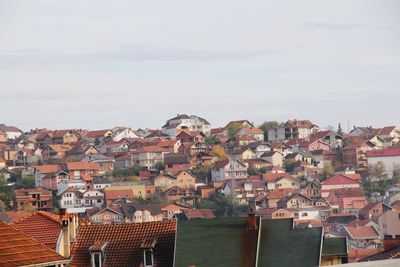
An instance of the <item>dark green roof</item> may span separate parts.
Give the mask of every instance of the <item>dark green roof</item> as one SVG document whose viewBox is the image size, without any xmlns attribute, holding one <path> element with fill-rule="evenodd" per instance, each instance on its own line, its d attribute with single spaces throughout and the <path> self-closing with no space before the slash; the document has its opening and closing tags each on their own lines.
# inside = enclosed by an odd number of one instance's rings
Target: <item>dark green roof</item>
<svg viewBox="0 0 400 267">
<path fill-rule="evenodd" d="M 278 267 L 282 266 L 299 267 L 304 267 L 319 266 L 320 260 L 321 241 L 322 235 L 322 228 L 297 228 L 293 229 L 293 219 L 280 219 L 278 220 L 262 220 L 261 238 L 260 242 L 258 266 L 269 267 Z"/>
<path fill-rule="evenodd" d="M 348 253 L 347 248 L 347 241 L 346 237 L 336 237 L 334 238 L 324 238 L 322 252 L 322 256 L 347 256 Z"/>
<path fill-rule="evenodd" d="M 197 267 L 210 266 L 255 266 L 255 262 L 257 242 L 258 230 L 247 230 L 247 218 L 222 218 L 218 219 L 182 221 L 178 222 L 176 247 L 175 264 L 176 267 L 186 267 L 192 265 Z"/>
</svg>

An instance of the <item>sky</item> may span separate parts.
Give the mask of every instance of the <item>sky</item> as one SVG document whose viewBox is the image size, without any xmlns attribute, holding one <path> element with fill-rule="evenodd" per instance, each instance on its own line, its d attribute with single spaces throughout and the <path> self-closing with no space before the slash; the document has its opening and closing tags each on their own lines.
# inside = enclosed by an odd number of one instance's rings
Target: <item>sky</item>
<svg viewBox="0 0 400 267">
<path fill-rule="evenodd" d="M 348 125 L 369 126 L 400 125 L 400 1 L 348 1 L 303 1 L 167 0 L 122 1 L 118 0 L 47 0 L 0 0 L 0 122 L 16 126 L 24 130 L 35 128 L 65 129 L 70 128 L 100 129 L 123 125 L 135 128 L 159 128 L 170 118 L 182 113 L 199 115 L 210 121 L 213 127 L 224 126 L 229 120 L 248 119 L 257 125 L 267 120 L 309 119 L 322 128 L 329 125 L 336 127 L 340 122 L 345 131 Z"/>
</svg>

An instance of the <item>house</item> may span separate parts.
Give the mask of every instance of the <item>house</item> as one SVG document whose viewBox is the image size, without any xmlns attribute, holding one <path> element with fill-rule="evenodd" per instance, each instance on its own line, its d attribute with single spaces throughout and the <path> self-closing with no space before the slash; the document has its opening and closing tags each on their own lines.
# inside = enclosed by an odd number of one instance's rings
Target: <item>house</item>
<svg viewBox="0 0 400 267">
<path fill-rule="evenodd" d="M 313 206 L 313 200 L 299 193 L 293 193 L 295 194 L 290 194 L 284 197 L 277 202 L 277 207 L 280 208 L 291 209 L 308 208 Z"/>
<path fill-rule="evenodd" d="M 328 144 L 329 144 L 331 149 L 334 149 L 338 147 L 341 147 L 343 143 L 343 136 L 340 135 L 336 133 L 332 130 L 328 130 L 324 131 L 319 131 L 315 133 L 312 134 L 308 139 L 312 140 L 316 140 L 319 139 L 324 142 Z"/>
<path fill-rule="evenodd" d="M 280 219 L 288 219 L 293 218 L 293 210 L 290 210 L 282 208 L 271 208 L 261 207 L 263 208 L 259 208 L 257 212 L 257 215 L 261 216 L 264 219 L 273 219 L 271 220 Z"/>
<path fill-rule="evenodd" d="M 301 139 L 309 137 L 311 134 L 316 133 L 319 129 L 319 127 L 308 120 L 298 120 L 289 120 L 284 124 L 276 128 L 270 129 L 268 131 L 268 140 L 272 142 L 277 141 L 281 141 L 293 139 Z"/>
<path fill-rule="evenodd" d="M 86 177 L 84 176 L 91 177 L 98 176 L 99 174 L 99 169 L 98 164 L 91 162 L 69 162 L 65 163 L 62 163 L 63 169 L 68 173 L 71 178 L 72 179 L 76 179 L 80 177 Z"/>
<path fill-rule="evenodd" d="M 76 131 L 72 130 L 56 130 L 54 131 L 53 131 L 51 136 L 52 140 L 52 144 L 66 144 L 75 143 L 79 140 L 79 136 Z"/>
<path fill-rule="evenodd" d="M 360 188 L 361 182 L 357 180 L 355 180 L 351 178 L 341 174 L 339 174 L 328 178 L 328 179 L 322 182 L 321 183 L 321 194 L 323 198 L 326 198 L 332 189 L 349 188 Z"/>
<path fill-rule="evenodd" d="M 176 176 L 176 180 L 174 181 L 174 185 L 175 185 L 182 188 L 190 188 L 194 189 L 196 186 L 196 182 L 197 178 L 192 174 L 188 171 L 184 170 L 182 171 L 180 171 Z"/>
<path fill-rule="evenodd" d="M 56 172 L 52 172 L 47 174 L 41 178 L 42 188 L 53 191 L 57 191 L 58 190 L 57 186 L 61 181 L 68 180 L 69 178 L 69 174 L 63 171 L 58 171 Z"/>
<path fill-rule="evenodd" d="M 77 236 L 77 240 L 72 246 L 71 254 L 72 256 L 71 267 L 78 266 L 174 266 L 174 256 L 176 225 L 176 221 L 161 221 L 140 224 L 132 223 L 120 224 L 117 226 L 110 224 L 96 224 L 80 225 Z"/>
<path fill-rule="evenodd" d="M 239 149 L 232 152 L 231 155 L 233 157 L 237 158 L 242 161 L 250 159 L 255 159 L 256 157 L 256 153 L 249 148 L 247 147 L 243 147 Z"/>
<path fill-rule="evenodd" d="M 79 188 L 74 187 L 70 187 L 65 190 L 61 192 L 59 192 L 58 199 L 59 207 L 65 209 L 69 211 L 78 208 L 85 207 L 85 203 L 83 197 L 83 192 L 85 192 L 86 191 Z M 87 205 L 86 207 L 91 207 L 91 205 Z"/>
<path fill-rule="evenodd" d="M 376 150 L 371 150 L 366 152 L 367 165 L 372 165 L 377 163 L 381 161 L 384 165 L 387 172 L 388 170 L 389 175 L 391 174 L 393 170 L 396 166 L 400 166 L 400 148 L 386 148 L 388 149 Z"/>
<path fill-rule="evenodd" d="M 267 201 L 267 204 L 269 208 L 277 208 L 277 203 L 282 199 L 287 196 L 295 193 L 296 191 L 292 189 L 287 189 L 277 188 L 268 193 L 266 197 Z"/>
<path fill-rule="evenodd" d="M 386 126 L 386 127 L 375 129 L 372 130 L 372 135 L 379 135 L 380 137 L 387 138 L 391 137 L 394 138 L 399 138 L 400 136 L 400 127 L 396 126 Z"/>
<path fill-rule="evenodd" d="M 361 188 L 341 188 L 339 189 L 332 189 L 327 198 L 327 202 L 331 205 L 339 210 L 339 211 L 344 213 L 349 212 L 349 213 L 353 212 L 357 212 L 362 209 L 365 205 L 366 201 L 364 193 Z"/>
<path fill-rule="evenodd" d="M 52 209 L 52 192 L 42 188 L 35 188 L 33 189 L 16 189 L 15 192 L 14 207 L 18 210 L 28 209 L 41 210 L 48 210 Z"/>
<path fill-rule="evenodd" d="M 258 142 L 253 142 L 248 144 L 248 147 L 255 153 L 257 158 L 261 158 L 260 157 L 264 152 L 268 152 L 271 151 L 271 147 L 270 144 L 262 141 L 256 141 Z"/>
<path fill-rule="evenodd" d="M 164 162 L 165 170 L 166 172 L 170 172 L 172 174 L 176 174 L 181 171 L 184 170 L 188 169 L 191 167 L 191 163 L 189 158 L 186 154 L 180 153 L 169 153 L 164 155 Z"/>
<path fill-rule="evenodd" d="M 87 188 L 86 182 L 84 180 L 80 179 L 70 179 L 66 180 L 61 180 L 57 185 L 57 194 L 58 196 L 62 193 L 66 191 L 67 189 L 72 188 L 78 189 L 80 191 L 84 192 Z"/>
<path fill-rule="evenodd" d="M 123 139 L 132 138 L 138 138 L 138 137 L 134 131 L 130 128 L 123 126 L 118 126 L 120 127 L 115 127 L 111 130 L 113 134 L 113 138 L 112 136 L 113 141 L 119 142 L 120 141 Z"/>
<path fill-rule="evenodd" d="M 213 181 L 221 181 L 233 179 L 246 179 L 248 175 L 247 172 L 248 165 L 245 163 L 236 158 L 231 158 L 229 159 L 228 159 L 216 162 L 216 163 L 214 167 L 211 171 Z"/>
<path fill-rule="evenodd" d="M 391 208 L 391 207 L 385 204 L 381 201 L 377 202 L 373 202 L 369 203 L 359 211 L 359 215 L 360 219 L 368 220 L 369 219 L 375 219 L 385 212 L 392 209 Z"/>
<path fill-rule="evenodd" d="M 113 208 L 106 206 L 108 207 L 102 208 L 97 208 L 87 209 L 85 212 L 89 219 L 92 224 L 114 224 L 123 223 L 124 221 L 124 216 L 118 209 L 113 207 Z"/>
<path fill-rule="evenodd" d="M 103 143 L 104 143 L 107 141 L 112 140 L 112 138 L 114 134 L 111 129 L 106 129 L 102 130 L 98 130 L 88 131 L 86 135 L 86 138 L 90 141 L 95 143 L 98 142 L 98 144 Z"/>
<path fill-rule="evenodd" d="M 250 121 L 246 120 L 238 120 L 236 121 L 230 121 L 223 129 L 223 133 L 228 136 L 229 136 L 229 129 L 234 129 L 249 128 L 253 128 L 255 127 Z"/>
<path fill-rule="evenodd" d="M 186 204 L 192 206 L 196 203 L 199 197 L 196 192 L 192 189 L 188 188 L 183 188 L 176 186 L 172 186 L 172 187 L 164 191 L 163 190 L 163 195 L 166 197 L 169 202 L 178 202 Z"/>
<path fill-rule="evenodd" d="M 88 190 L 83 193 L 83 206 L 88 207 L 102 207 L 105 202 L 105 198 L 104 193 L 98 190 Z"/>
<path fill-rule="evenodd" d="M 118 199 L 122 197 L 125 198 L 137 198 L 148 199 L 152 196 L 153 196 L 155 190 L 155 186 L 154 185 L 150 185 L 142 182 L 122 182 L 118 183 L 114 183 L 110 186 L 105 188 L 106 198 L 107 196 L 107 201 L 109 201 L 111 195 L 112 195 Z M 127 193 L 128 189 L 131 192 L 128 197 L 122 195 L 129 194 Z M 122 193 L 123 193 L 119 198 L 118 196 Z M 112 192 L 112 191 L 116 191 L 117 192 Z"/>
<path fill-rule="evenodd" d="M 310 198 L 314 200 L 322 198 L 321 197 L 321 185 L 318 183 L 314 181 L 310 181 L 305 184 L 301 185 L 300 190 L 301 194 Z"/>
<path fill-rule="evenodd" d="M 205 134 L 203 132 L 199 131 L 192 131 L 185 129 L 183 130 L 181 130 L 176 136 L 176 140 L 179 140 L 181 144 L 182 143 L 203 142 L 204 142 L 205 138 Z"/>
<path fill-rule="evenodd" d="M 88 155 L 80 160 L 82 161 L 80 162 L 89 162 L 96 163 L 98 166 L 100 176 L 101 175 L 107 174 L 106 173 L 114 170 L 114 166 L 115 160 L 109 157 L 99 154 L 97 155 Z"/>
<path fill-rule="evenodd" d="M 300 142 L 299 144 L 299 148 L 298 148 L 300 152 L 312 151 L 317 150 L 330 150 L 330 145 L 324 141 L 320 139 L 310 139 L 312 140 Z"/>
<path fill-rule="evenodd" d="M 266 152 L 261 155 L 260 158 L 264 159 L 269 162 L 271 162 L 273 166 L 283 166 L 283 160 L 284 154 L 278 151 L 269 151 L 271 152 Z"/>
<path fill-rule="evenodd" d="M 380 239 L 383 240 L 385 236 L 399 236 L 400 234 L 400 210 L 387 210 L 377 217 L 375 221 L 377 222 L 380 235 Z"/>
<path fill-rule="evenodd" d="M 4 133 L 6 139 L 16 139 L 21 136 L 23 132 L 19 129 L 16 127 L 12 126 L 8 126 L 4 124 L 0 124 L 0 132 Z"/>
<path fill-rule="evenodd" d="M 39 266 L 57 266 L 64 267 L 69 266 L 70 260 L 62 256 L 55 251 L 25 234 L 19 231 L 10 225 L 0 222 L 0 266 L 30 266 L 34 265 Z"/>
<path fill-rule="evenodd" d="M 208 209 L 187 209 L 182 212 L 182 213 L 177 215 L 178 221 L 185 220 L 208 219 L 211 219 L 215 218 L 214 212 L 212 210 Z"/>
<path fill-rule="evenodd" d="M 350 226 L 348 225 L 343 227 L 345 231 L 346 236 L 348 237 L 349 243 L 349 247 L 353 249 L 357 249 L 367 248 L 371 244 L 373 249 L 378 247 L 373 243 L 378 240 L 379 240 L 379 233 L 377 229 L 373 226 Z"/>
<path fill-rule="evenodd" d="M 165 190 L 171 187 L 175 184 L 177 179 L 175 176 L 168 173 L 163 173 L 165 174 L 161 174 L 154 178 L 153 182 L 156 188 L 161 188 Z"/>
<path fill-rule="evenodd" d="M 276 188 L 292 189 L 296 190 L 300 189 L 300 181 L 290 176 L 285 176 L 287 177 L 282 177 L 277 180 L 276 181 Z"/>
<path fill-rule="evenodd" d="M 320 222 L 322 218 L 321 214 L 322 212 L 321 210 L 317 208 L 313 208 L 312 206 L 306 207 L 301 207 L 301 205 L 295 213 L 294 211 L 294 218 L 296 223 L 307 222 L 312 221 L 310 222 L 314 222 L 316 221 Z"/>
<path fill-rule="evenodd" d="M 100 176 L 102 177 L 97 177 L 93 178 L 92 183 L 94 189 L 99 190 L 103 190 L 107 187 L 111 186 L 111 183 L 108 177 Z"/>
<path fill-rule="evenodd" d="M 162 126 L 162 133 L 166 134 L 171 137 L 176 137 L 177 134 L 182 130 L 196 131 L 203 132 L 207 136 L 209 136 L 211 132 L 211 124 L 205 119 L 195 115 L 177 114 L 177 116 L 166 121 L 165 125 Z"/>
<path fill-rule="evenodd" d="M 376 145 L 371 142 L 367 140 L 357 140 L 345 146 L 342 153 L 343 155 L 343 164 L 347 166 L 352 165 L 357 167 L 355 168 L 365 168 L 368 166 L 367 163 L 367 158 L 366 154 L 368 150 L 373 150 L 375 146 Z"/>
<path fill-rule="evenodd" d="M 72 146 L 71 149 L 66 152 L 66 156 L 69 160 L 74 161 L 80 161 L 85 157 L 93 155 L 98 155 L 101 153 L 100 152 L 94 145 L 88 144 L 84 141 L 79 141 Z"/>
<path fill-rule="evenodd" d="M 138 159 L 140 166 L 143 166 L 149 168 L 147 169 L 152 169 L 154 168 L 156 163 L 165 161 L 164 160 L 164 156 L 168 153 L 169 153 L 168 149 L 163 148 L 159 146 L 153 145 L 155 146 L 150 146 L 144 147 L 137 149 L 134 153 L 138 154 Z"/>
<path fill-rule="evenodd" d="M 58 144 L 51 144 L 44 148 L 42 152 L 43 161 L 46 162 L 52 161 L 56 161 L 60 159 L 64 159 L 65 158 L 68 151 L 72 148 L 70 145 Z"/>
<path fill-rule="evenodd" d="M 258 141 L 264 141 L 264 134 L 263 130 L 262 130 L 258 128 L 253 127 L 247 128 L 249 127 L 242 127 L 237 134 L 239 136 L 244 136 L 244 135 L 253 137 Z"/>
<path fill-rule="evenodd" d="M 107 190 L 107 187 L 105 191 L 105 196 L 107 205 L 110 205 L 116 201 L 120 200 L 121 199 L 132 199 L 135 197 L 132 190 L 128 189 L 111 190 Z"/>
</svg>

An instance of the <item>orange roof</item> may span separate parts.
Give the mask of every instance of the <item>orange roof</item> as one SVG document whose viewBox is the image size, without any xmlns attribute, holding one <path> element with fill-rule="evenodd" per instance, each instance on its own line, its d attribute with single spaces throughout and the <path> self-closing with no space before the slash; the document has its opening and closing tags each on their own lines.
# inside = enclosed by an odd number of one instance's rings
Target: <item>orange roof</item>
<svg viewBox="0 0 400 267">
<path fill-rule="evenodd" d="M 294 193 L 296 190 L 288 188 L 277 188 L 272 191 L 267 195 L 267 199 L 280 199 L 285 197 L 289 195 L 290 194 Z"/>
<path fill-rule="evenodd" d="M 272 182 L 278 180 L 280 178 L 287 177 L 291 175 L 288 173 L 265 173 L 267 174 L 263 174 L 262 177 L 265 181 L 270 182 Z"/>
<path fill-rule="evenodd" d="M 71 266 L 90 266 L 90 259 L 89 248 L 97 244 L 106 244 L 104 262 L 104 266 L 140 266 L 143 261 L 143 254 L 142 245 L 145 240 L 152 238 L 156 241 L 154 253 L 154 259 L 157 263 L 157 266 L 173 266 L 176 229 L 176 221 L 161 221 L 159 222 L 137 223 L 128 223 L 113 225 L 80 225 L 77 237 L 77 241 L 73 244 L 71 252 L 72 258 Z"/>
<path fill-rule="evenodd" d="M 354 227 L 348 225 L 346 226 L 345 227 L 346 231 L 348 232 L 353 239 L 379 239 L 379 233 L 371 226 L 361 226 L 357 225 Z"/>
<path fill-rule="evenodd" d="M 152 146 L 148 146 L 140 148 L 135 151 L 137 153 L 147 153 L 164 152 L 168 152 L 168 149 L 166 149 L 162 147 L 155 145 L 150 145 Z"/>
<path fill-rule="evenodd" d="M 64 261 L 62 262 L 67 264 L 68 260 L 46 246 L 26 235 L 20 232 L 13 227 L 2 222 L 0 222 L 0 266 L 5 267 L 21 266 Z"/>
<path fill-rule="evenodd" d="M 133 198 L 133 191 L 128 189 L 123 189 L 121 190 L 106 190 L 106 199 L 109 200 L 116 200 L 122 198 Z"/>
<path fill-rule="evenodd" d="M 89 162 L 68 162 L 64 164 L 66 164 L 67 168 L 69 171 L 74 170 L 96 170 L 98 169 L 98 165 L 97 163 Z"/>
<path fill-rule="evenodd" d="M 61 224 L 58 216 L 48 212 L 42 211 L 38 211 L 32 215 L 21 220 L 11 225 L 15 228 L 30 237 L 36 240 L 50 248 L 55 250 L 57 242 L 61 229 Z"/>
<path fill-rule="evenodd" d="M 34 168 L 39 172 L 45 174 L 55 172 L 61 171 L 62 169 L 60 165 L 43 165 L 41 166 L 35 166 Z"/>
<path fill-rule="evenodd" d="M 3 221 L 11 223 L 16 222 L 32 215 L 34 213 L 31 211 L 7 211 L 9 212 L 4 212 L 0 213 L 1 214 L 3 214 L 8 218 Z"/>
<path fill-rule="evenodd" d="M 58 153 L 63 152 L 65 152 L 71 150 L 72 147 L 70 145 L 58 144 L 52 144 L 47 146 L 52 149 L 54 151 Z"/>
</svg>

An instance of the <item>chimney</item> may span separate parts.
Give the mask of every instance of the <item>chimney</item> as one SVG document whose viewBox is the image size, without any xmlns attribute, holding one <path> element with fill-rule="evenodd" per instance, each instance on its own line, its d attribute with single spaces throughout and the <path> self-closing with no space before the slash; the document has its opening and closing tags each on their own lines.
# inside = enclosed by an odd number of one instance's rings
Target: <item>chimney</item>
<svg viewBox="0 0 400 267">
<path fill-rule="evenodd" d="M 251 230 L 257 229 L 256 219 L 255 214 L 252 208 L 251 207 L 250 213 L 248 215 L 248 226 L 247 228 L 249 229 L 253 229 Z"/>
<path fill-rule="evenodd" d="M 69 228 L 70 230 L 69 224 L 69 220 L 67 214 L 66 209 L 60 208 L 59 211 L 59 215 L 61 223 L 61 240 L 59 250 L 59 254 L 67 258 L 71 257 L 70 256 L 70 237 Z"/>
<path fill-rule="evenodd" d="M 400 235 L 397 235 L 394 237 L 390 235 L 385 235 L 384 238 L 383 243 L 384 247 L 384 251 L 387 251 L 400 246 Z"/>
</svg>

